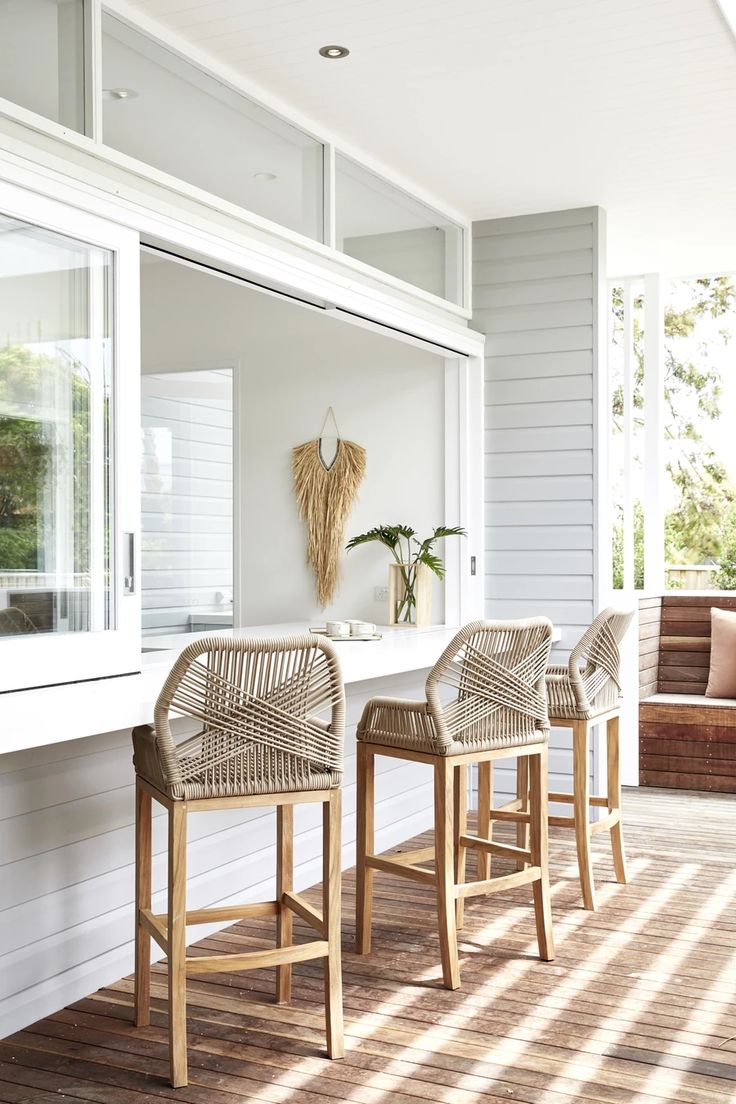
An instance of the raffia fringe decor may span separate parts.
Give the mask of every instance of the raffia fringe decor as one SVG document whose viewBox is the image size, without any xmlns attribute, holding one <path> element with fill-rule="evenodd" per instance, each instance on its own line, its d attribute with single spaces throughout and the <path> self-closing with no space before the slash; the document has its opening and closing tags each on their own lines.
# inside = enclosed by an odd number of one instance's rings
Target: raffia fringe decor
<svg viewBox="0 0 736 1104">
<path fill-rule="evenodd" d="M 308 532 L 307 561 L 315 576 L 316 590 L 320 608 L 325 608 L 334 596 L 337 587 L 339 554 L 343 543 L 346 521 L 365 473 L 366 453 L 362 446 L 340 438 L 334 462 L 328 468 L 323 462 L 320 451 L 320 439 L 313 439 L 294 448 L 292 454 L 292 468 L 300 519 L 306 524 Z"/>
</svg>

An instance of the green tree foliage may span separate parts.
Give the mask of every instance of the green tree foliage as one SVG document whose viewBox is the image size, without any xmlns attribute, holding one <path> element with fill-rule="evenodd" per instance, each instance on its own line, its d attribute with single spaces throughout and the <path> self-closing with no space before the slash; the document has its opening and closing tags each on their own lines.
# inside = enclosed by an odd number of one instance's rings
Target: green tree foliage
<svg viewBox="0 0 736 1104">
<path fill-rule="evenodd" d="M 724 530 L 721 554 L 718 562 L 719 570 L 713 581 L 714 588 L 725 590 L 736 590 L 736 517 L 733 512 Z"/>
<path fill-rule="evenodd" d="M 90 386 L 84 366 L 72 358 L 53 357 L 35 353 L 20 344 L 0 348 L 0 571 L 46 570 L 48 565 L 40 561 L 42 538 L 40 530 L 42 512 L 49 509 L 48 502 L 44 507 L 44 496 L 50 494 L 53 482 L 63 480 L 70 489 L 74 519 L 74 572 L 88 571 L 89 547 Z M 57 391 L 71 391 L 71 442 L 67 449 L 43 413 Z"/>
<path fill-rule="evenodd" d="M 703 277 L 691 282 L 691 299 L 686 307 L 666 306 L 664 319 L 665 419 L 664 427 L 666 467 L 678 497 L 677 505 L 665 518 L 665 556 L 669 562 L 691 563 L 718 559 L 724 545 L 725 520 L 736 513 L 736 491 L 723 464 L 708 441 L 704 429 L 721 415 L 721 378 L 707 341 L 699 343 L 696 357 L 683 355 L 684 339 L 692 338 L 700 321 L 706 318 L 725 320 L 736 308 L 736 284 L 731 276 Z M 641 298 L 634 303 L 634 407 L 636 428 L 643 426 L 644 386 L 644 333 L 638 312 L 642 306 Z M 636 504 L 634 521 L 636 586 L 643 585 L 643 520 L 640 503 Z M 622 536 L 620 519 L 614 529 L 614 586 L 622 585 Z M 623 388 L 619 386 L 614 390 L 612 410 L 615 428 L 623 431 Z M 623 331 L 623 289 L 615 288 L 613 295 L 613 310 L 617 335 Z M 727 343 L 732 335 L 725 325 L 718 331 L 720 340 Z"/>
<path fill-rule="evenodd" d="M 633 572 L 634 576 L 634 585 L 636 589 L 642 589 L 644 585 L 644 549 L 643 510 L 641 501 L 634 501 L 633 522 L 634 556 Z M 623 573 L 623 519 L 619 509 L 619 517 L 614 521 L 613 530 L 613 589 L 623 589 L 624 584 Z"/>
</svg>

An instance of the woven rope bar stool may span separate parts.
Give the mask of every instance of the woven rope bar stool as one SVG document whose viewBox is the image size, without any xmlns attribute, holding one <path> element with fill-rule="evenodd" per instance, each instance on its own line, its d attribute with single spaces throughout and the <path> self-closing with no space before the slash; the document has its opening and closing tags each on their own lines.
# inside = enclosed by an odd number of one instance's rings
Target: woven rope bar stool
<svg viewBox="0 0 736 1104">
<path fill-rule="evenodd" d="M 550 727 L 572 728 L 573 793 L 550 792 L 549 801 L 573 805 L 573 816 L 550 816 L 549 823 L 554 826 L 571 827 L 575 830 L 579 874 L 584 906 L 588 910 L 596 910 L 596 897 L 591 855 L 591 836 L 609 830 L 617 882 L 626 884 L 627 878 L 621 811 L 619 736 L 621 706 L 620 645 L 633 617 L 633 612 L 607 608 L 598 615 L 573 649 L 567 665 L 549 667 L 546 674 Z M 607 751 L 607 795 L 590 795 L 589 772 L 590 734 L 595 725 L 606 723 Z M 522 805 L 526 800 L 527 781 L 522 772 L 517 778 L 517 801 Z M 607 815 L 597 822 L 590 823 L 590 806 L 607 809 Z"/>
<path fill-rule="evenodd" d="M 465 626 L 454 638 L 427 677 L 425 702 L 376 697 L 367 703 L 358 726 L 357 826 L 357 951 L 363 955 L 370 952 L 373 880 L 377 870 L 398 875 L 436 888 L 443 982 L 448 989 L 457 989 L 460 983 L 456 930 L 462 923 L 465 897 L 487 894 L 525 884 L 532 886 L 540 958 L 550 961 L 554 957 L 547 862 L 547 755 L 548 725 L 544 675 L 550 652 L 552 625 L 546 618 L 521 621 L 478 621 Z M 435 846 L 389 858 L 374 854 L 374 767 L 377 754 L 432 765 L 434 773 Z M 466 834 L 466 777 L 469 764 L 485 765 L 511 757 L 528 758 L 531 793 L 529 811 L 513 814 L 531 826 L 531 844 L 525 849 L 492 842 L 480 821 L 477 837 Z M 493 879 L 480 873 L 478 881 L 465 882 L 465 859 L 468 848 L 482 855 L 497 854 L 524 864 L 521 870 Z M 434 858 L 435 870 L 419 865 Z"/>
<path fill-rule="evenodd" d="M 209 636 L 186 647 L 168 677 L 155 706 L 154 723 L 132 731 L 136 776 L 136 923 L 135 1024 L 142 1027 L 149 1023 L 151 937 L 168 956 L 170 1077 L 174 1088 L 187 1085 L 186 978 L 191 975 L 277 967 L 276 997 L 281 1003 L 290 1000 L 292 963 L 324 958 L 327 1052 L 330 1059 L 344 1056 L 340 953 L 341 799 L 345 704 L 338 661 L 328 641 L 313 636 L 255 639 Z M 277 808 L 277 849 L 276 900 L 186 911 L 186 833 L 188 813 L 269 805 Z M 277 918 L 276 949 L 215 956 L 187 957 L 185 948 L 186 926 L 271 915 Z M 323 804 L 323 908 L 322 915 L 293 891 L 293 805 L 304 802 Z M 168 812 L 168 913 L 152 913 L 151 826 L 153 798 Z M 196 720 L 200 732 L 175 745 L 170 726 L 171 714 Z M 319 938 L 305 944 L 291 944 L 294 912 L 314 928 Z"/>
</svg>

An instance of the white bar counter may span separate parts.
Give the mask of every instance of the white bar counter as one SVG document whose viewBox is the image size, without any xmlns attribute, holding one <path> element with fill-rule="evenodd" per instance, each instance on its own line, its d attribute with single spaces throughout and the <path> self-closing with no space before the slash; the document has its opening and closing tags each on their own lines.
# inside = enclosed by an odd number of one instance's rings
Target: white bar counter
<svg viewBox="0 0 736 1104">
<path fill-rule="evenodd" d="M 143 640 L 142 673 L 44 688 L 25 690 L 0 696 L 1 754 L 128 729 L 152 721 L 154 703 L 166 676 L 178 654 L 188 644 L 212 632 L 147 637 Z M 383 639 L 372 641 L 338 641 L 334 646 L 339 657 L 345 685 L 427 669 L 431 667 L 457 631 L 455 627 L 433 626 L 424 629 L 393 627 L 378 627 Z M 309 623 L 283 623 L 217 631 L 218 636 L 277 637 L 309 632 Z"/>
</svg>

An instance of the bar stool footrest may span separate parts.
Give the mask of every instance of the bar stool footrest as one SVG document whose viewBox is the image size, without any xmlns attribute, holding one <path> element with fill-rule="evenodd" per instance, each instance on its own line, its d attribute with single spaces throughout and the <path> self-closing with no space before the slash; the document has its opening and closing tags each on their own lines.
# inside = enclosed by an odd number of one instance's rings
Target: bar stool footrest
<svg viewBox="0 0 736 1104">
<path fill-rule="evenodd" d="M 471 849 L 476 849 L 484 851 L 496 856 L 518 860 L 522 860 L 527 863 L 532 863 L 531 851 L 516 846 L 503 844 L 473 836 L 463 835 L 458 840 L 459 845 Z"/>
<path fill-rule="evenodd" d="M 540 880 L 541 876 L 541 868 L 537 866 L 531 866 L 514 873 L 480 881 L 464 883 L 454 887 L 454 897 L 463 898 L 488 894 L 502 891 Z"/>
<path fill-rule="evenodd" d="M 185 959 L 187 976 L 213 972 L 227 973 L 274 967 L 292 963 L 327 957 L 329 952 L 329 943 L 325 940 L 316 940 L 308 943 L 261 951 L 211 956 L 188 957 Z"/>
<path fill-rule="evenodd" d="M 425 869 L 407 862 L 400 862 L 373 855 L 366 855 L 364 864 L 371 869 L 411 879 L 425 884 L 436 885 L 436 875 L 434 871 Z"/>
<path fill-rule="evenodd" d="M 574 797 L 573 793 L 550 792 L 548 795 L 549 802 L 564 803 L 573 803 Z M 608 796 L 591 795 L 589 798 L 589 806 L 608 808 Z"/>
</svg>

